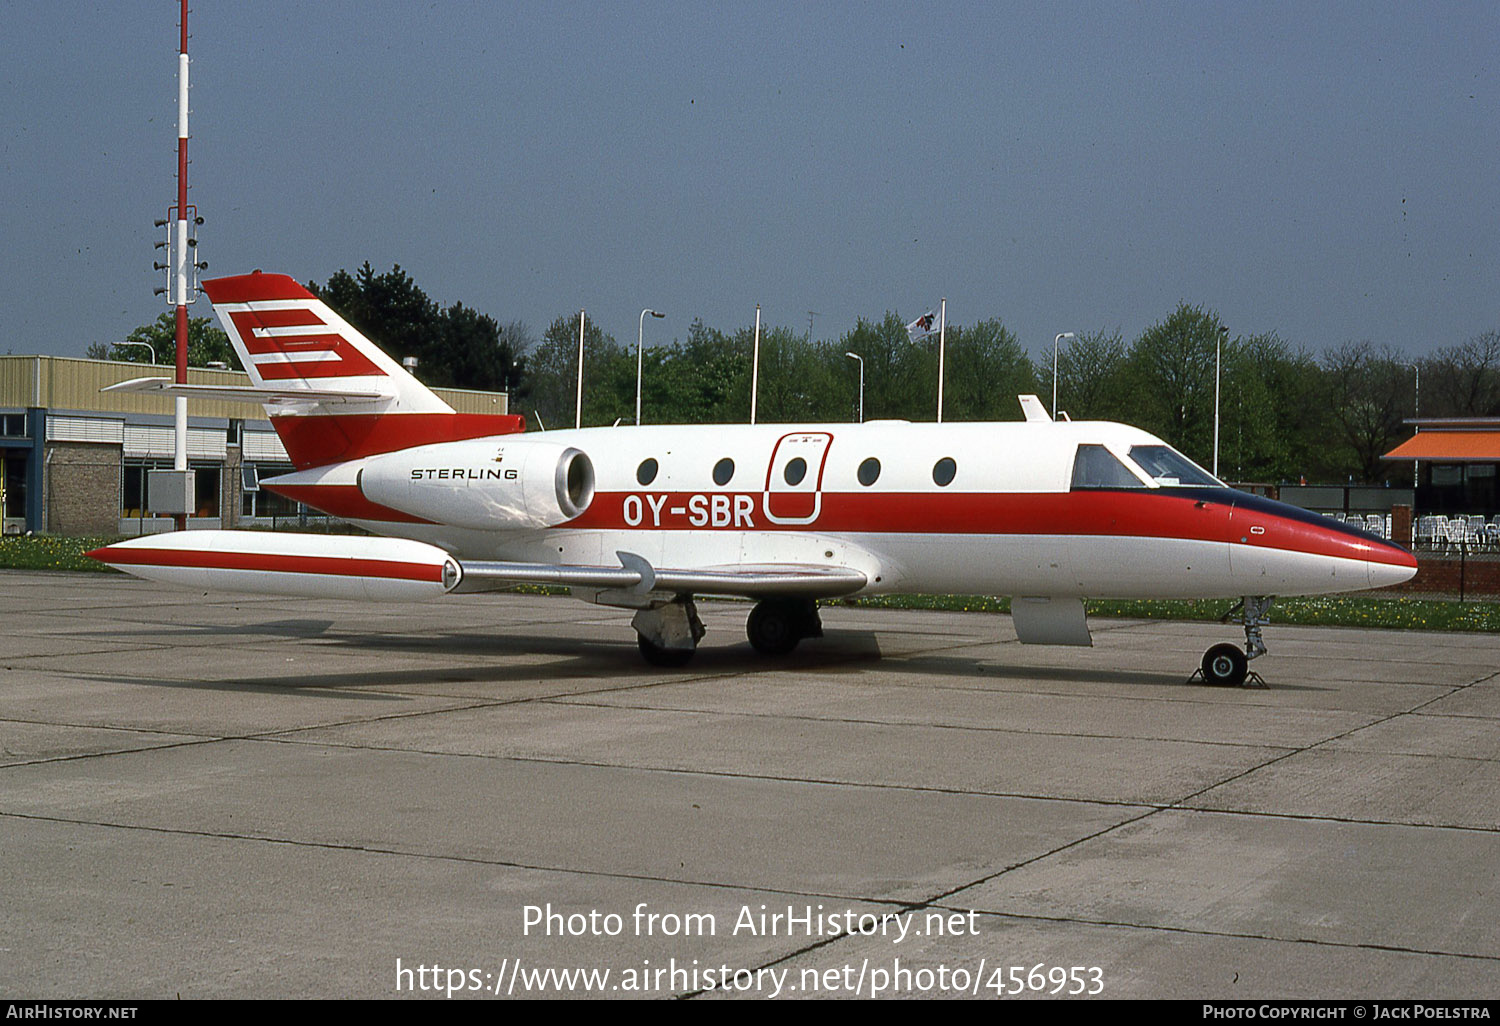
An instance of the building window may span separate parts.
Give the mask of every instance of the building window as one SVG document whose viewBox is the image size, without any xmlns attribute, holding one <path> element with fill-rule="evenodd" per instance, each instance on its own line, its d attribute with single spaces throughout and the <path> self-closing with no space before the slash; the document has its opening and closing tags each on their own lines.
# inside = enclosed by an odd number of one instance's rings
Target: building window
<svg viewBox="0 0 1500 1026">
<path fill-rule="evenodd" d="M 0 418 L 0 437 L 12 437 L 19 438 L 26 437 L 27 433 L 24 414 L 2 414 Z"/>
<path fill-rule="evenodd" d="M 291 472 L 293 468 L 289 465 L 249 464 L 255 469 L 255 490 L 244 487 L 247 480 L 242 473 L 241 516 L 247 518 L 285 518 L 298 516 L 298 503 L 259 486 L 259 480 Z"/>
<path fill-rule="evenodd" d="M 122 489 L 121 516 L 125 518 L 137 518 L 150 515 L 146 502 L 147 490 L 147 472 L 158 465 L 156 463 L 125 463 L 122 468 Z"/>
<path fill-rule="evenodd" d="M 26 458 L 18 455 L 7 455 L 4 450 L 0 450 L 0 521 L 13 521 L 8 527 L 13 531 L 23 530 L 26 512 Z M 0 523 L 0 531 L 7 526 Z"/>
<path fill-rule="evenodd" d="M 195 479 L 195 511 L 192 516 L 214 518 L 219 516 L 221 468 L 216 465 L 193 467 Z"/>
</svg>

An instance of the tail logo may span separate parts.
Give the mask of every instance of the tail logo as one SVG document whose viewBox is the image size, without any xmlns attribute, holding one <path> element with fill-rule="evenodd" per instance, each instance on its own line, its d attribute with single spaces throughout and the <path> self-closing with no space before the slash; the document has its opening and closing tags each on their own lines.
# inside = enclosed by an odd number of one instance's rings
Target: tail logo
<svg viewBox="0 0 1500 1026">
<path fill-rule="evenodd" d="M 313 310 L 305 306 L 287 308 L 279 304 L 254 304 L 245 309 L 227 312 L 244 344 L 246 354 L 261 378 L 267 381 L 322 378 L 385 377 L 386 373 L 365 356 L 348 340 L 343 338 L 340 327 L 327 323 Z"/>
</svg>

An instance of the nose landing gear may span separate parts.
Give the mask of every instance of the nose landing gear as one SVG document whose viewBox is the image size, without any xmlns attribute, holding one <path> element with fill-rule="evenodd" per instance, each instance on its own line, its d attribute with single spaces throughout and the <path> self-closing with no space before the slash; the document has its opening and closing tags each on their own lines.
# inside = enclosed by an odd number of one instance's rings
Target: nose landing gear
<svg viewBox="0 0 1500 1026">
<path fill-rule="evenodd" d="M 1248 661 L 1266 653 L 1267 649 L 1262 637 L 1261 627 L 1269 622 L 1268 611 L 1275 598 L 1270 596 L 1246 596 L 1222 618 L 1221 622 L 1227 622 L 1238 613 L 1238 622 L 1243 623 L 1246 639 L 1244 651 L 1231 644 L 1219 644 L 1207 649 L 1200 666 L 1188 681 L 1201 680 L 1204 684 L 1234 687 L 1245 685 L 1260 687 L 1269 686 L 1260 675 L 1248 669 Z"/>
</svg>

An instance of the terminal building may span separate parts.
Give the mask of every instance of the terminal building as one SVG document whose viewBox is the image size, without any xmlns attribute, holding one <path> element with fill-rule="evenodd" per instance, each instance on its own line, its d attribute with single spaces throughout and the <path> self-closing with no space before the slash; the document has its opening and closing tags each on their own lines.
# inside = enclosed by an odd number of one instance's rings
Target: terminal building
<svg viewBox="0 0 1500 1026">
<path fill-rule="evenodd" d="M 172 529 L 172 518 L 151 512 L 145 480 L 150 469 L 171 469 L 174 458 L 173 400 L 162 396 L 100 392 L 104 387 L 134 378 L 173 375 L 169 366 L 44 356 L 0 356 L 0 522 L 6 535 L 31 532 L 81 536 L 134 535 Z M 292 471 L 292 464 L 260 405 L 190 399 L 188 406 L 188 463 L 196 482 L 196 508 L 189 518 L 190 528 L 272 526 L 277 522 L 308 515 L 299 505 L 258 487 L 261 479 Z M 498 393 L 436 388 L 432 390 L 459 413 L 508 413 L 508 396 Z M 189 369 L 190 384 L 246 386 L 250 378 L 240 371 Z"/>
<path fill-rule="evenodd" d="M 1437 514 L 1500 515 L 1500 430 L 1500 418 L 1450 418 L 1409 420 L 1416 430 L 1414 436 L 1385 455 L 1385 460 L 1412 461 L 1416 466 L 1416 507 L 1423 512 Z"/>
</svg>

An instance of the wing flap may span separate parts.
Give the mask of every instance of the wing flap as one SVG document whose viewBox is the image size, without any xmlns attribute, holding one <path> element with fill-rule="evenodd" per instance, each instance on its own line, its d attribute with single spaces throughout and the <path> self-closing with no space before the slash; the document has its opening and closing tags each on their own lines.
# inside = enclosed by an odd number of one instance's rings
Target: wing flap
<svg viewBox="0 0 1500 1026">
<path fill-rule="evenodd" d="M 868 580 L 866 573 L 852 568 L 787 564 L 752 565 L 690 569 L 666 569 L 645 567 L 462 561 L 462 579 L 454 591 L 458 593 L 500 590 L 518 584 L 534 584 L 627 591 L 648 591 L 752 597 L 775 596 L 819 598 L 844 596 L 864 588 Z"/>
</svg>

